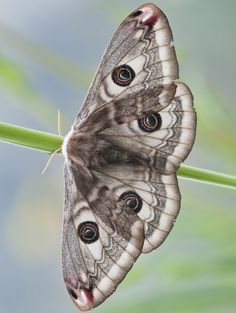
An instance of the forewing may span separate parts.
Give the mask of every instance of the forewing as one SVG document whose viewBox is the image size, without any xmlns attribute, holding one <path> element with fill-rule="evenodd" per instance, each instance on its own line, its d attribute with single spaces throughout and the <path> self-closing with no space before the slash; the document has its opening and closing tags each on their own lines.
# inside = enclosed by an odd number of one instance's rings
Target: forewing
<svg viewBox="0 0 236 313">
<path fill-rule="evenodd" d="M 178 67 L 174 47 L 172 43 L 172 33 L 166 17 L 162 11 L 152 4 L 147 4 L 142 6 L 128 16 L 126 20 L 122 23 L 113 37 L 105 53 L 100 66 L 90 89 L 82 109 L 78 115 L 74 125 L 74 129 L 78 129 L 82 132 L 96 132 L 101 129 L 120 123 L 128 122 L 136 119 L 142 116 L 144 112 L 152 110 L 154 108 L 160 110 L 167 106 L 173 98 L 175 93 L 175 86 L 172 82 L 178 78 Z M 116 76 L 118 68 L 123 65 L 128 66 L 130 71 L 133 73 L 130 82 L 124 80 L 120 82 Z"/>
<path fill-rule="evenodd" d="M 79 167 L 69 169 L 66 165 L 65 172 L 65 180 L 66 188 L 63 236 L 63 273 L 65 282 L 70 295 L 77 306 L 82 310 L 88 310 L 98 305 L 114 292 L 118 284 L 126 275 L 141 252 L 143 247 L 144 235 L 143 223 L 135 213 L 108 188 L 106 184 L 91 175 L 87 175 L 87 170 Z M 90 242 L 86 242 L 81 235 L 81 228 L 85 225 L 89 230 L 89 225 L 96 229 L 96 237 Z"/>
</svg>

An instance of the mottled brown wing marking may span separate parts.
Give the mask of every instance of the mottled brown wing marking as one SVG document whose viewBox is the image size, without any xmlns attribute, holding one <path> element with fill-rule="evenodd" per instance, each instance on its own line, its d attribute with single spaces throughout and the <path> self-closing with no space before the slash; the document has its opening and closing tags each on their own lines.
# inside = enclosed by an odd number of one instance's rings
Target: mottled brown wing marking
<svg viewBox="0 0 236 313">
<path fill-rule="evenodd" d="M 114 98 L 111 102 L 103 106 L 99 109 L 93 112 L 87 120 L 80 126 L 81 132 L 85 133 L 90 132 L 91 134 L 100 132 L 107 128 L 114 126 L 118 124 L 128 123 L 136 120 L 145 116 L 147 112 L 159 111 L 166 107 L 171 101 L 175 93 L 176 87 L 175 85 L 170 85 L 160 86 L 154 79 L 148 86 L 141 84 L 130 88 L 129 92 L 124 92 L 118 97 Z M 147 94 L 146 92 L 146 88 L 149 88 Z M 124 100 L 126 104 L 124 107 Z"/>
</svg>

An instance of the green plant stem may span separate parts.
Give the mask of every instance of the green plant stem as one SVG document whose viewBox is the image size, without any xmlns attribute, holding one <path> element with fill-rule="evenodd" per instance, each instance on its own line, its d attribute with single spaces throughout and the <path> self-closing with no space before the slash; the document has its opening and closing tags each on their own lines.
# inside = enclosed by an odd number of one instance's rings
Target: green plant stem
<svg viewBox="0 0 236 313">
<path fill-rule="evenodd" d="M 63 141 L 63 137 L 56 135 L 36 130 L 34 130 L 13 125 L 4 123 L 0 123 L 0 140 L 3 141 L 18 145 L 45 152 L 51 153 L 60 148 Z"/>
<path fill-rule="evenodd" d="M 3 141 L 18 145 L 45 152 L 51 153 L 55 151 L 60 149 L 63 142 L 63 137 L 56 135 L 26 128 L 4 123 L 0 123 L 0 140 Z M 182 165 L 177 172 L 178 176 L 189 179 L 222 186 L 227 187 L 236 188 L 236 177 L 234 176 L 198 168 L 190 166 Z"/>
<path fill-rule="evenodd" d="M 216 185 L 220 185 L 225 187 L 236 188 L 236 177 L 234 176 L 209 170 L 199 168 L 185 165 L 182 165 L 179 169 L 177 173 L 179 177 L 182 177 L 188 179 L 199 181 Z"/>
</svg>

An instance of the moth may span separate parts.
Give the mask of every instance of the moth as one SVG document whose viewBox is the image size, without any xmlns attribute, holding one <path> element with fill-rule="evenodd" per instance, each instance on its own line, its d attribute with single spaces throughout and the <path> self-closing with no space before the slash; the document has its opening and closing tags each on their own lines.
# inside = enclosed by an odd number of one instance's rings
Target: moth
<svg viewBox="0 0 236 313">
<path fill-rule="evenodd" d="M 141 6 L 126 18 L 115 33 L 105 53 L 81 110 L 78 114 L 70 131 L 65 138 L 62 149 L 65 160 L 65 195 L 62 252 L 63 275 L 66 286 L 73 301 L 82 311 L 94 308 L 112 294 L 131 268 L 140 254 L 149 252 L 161 245 L 171 230 L 179 212 L 181 199 L 176 172 L 191 150 L 195 139 L 196 118 L 191 91 L 185 84 L 178 82 L 178 67 L 171 29 L 164 13 L 153 4 L 149 3 Z"/>
</svg>

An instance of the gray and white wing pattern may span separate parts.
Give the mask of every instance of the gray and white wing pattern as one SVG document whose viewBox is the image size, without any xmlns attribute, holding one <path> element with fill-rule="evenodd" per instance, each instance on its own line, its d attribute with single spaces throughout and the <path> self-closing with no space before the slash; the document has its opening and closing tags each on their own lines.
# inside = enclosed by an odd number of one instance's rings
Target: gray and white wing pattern
<svg viewBox="0 0 236 313">
<path fill-rule="evenodd" d="M 181 199 L 176 172 L 191 150 L 194 142 L 196 129 L 196 116 L 193 106 L 193 98 L 190 90 L 185 84 L 174 82 L 178 77 L 178 65 L 173 44 L 172 32 L 166 17 L 162 11 L 153 4 L 145 4 L 129 15 L 119 27 L 107 49 L 84 104 L 63 144 L 62 150 L 65 157 L 65 197 L 62 252 L 63 274 L 67 289 L 74 303 L 82 310 L 88 310 L 97 306 L 112 294 L 131 268 L 140 254 L 149 252 L 161 245 L 169 233 L 179 212 Z"/>
<path fill-rule="evenodd" d="M 108 165 L 101 169 L 100 173 L 93 171 L 95 177 L 108 185 L 111 191 L 127 204 L 137 215 L 143 222 L 144 228 L 144 242 L 142 248 L 142 252 L 145 253 L 149 252 L 158 247 L 165 239 L 172 228 L 179 211 L 180 205 L 180 196 L 176 176 L 175 174 L 169 175 L 165 175 L 159 174 L 155 168 L 144 166 L 140 164 L 130 165 L 117 165 Z"/>
<path fill-rule="evenodd" d="M 177 85 L 176 94 L 170 105 L 162 111 L 149 114 L 145 118 L 111 128 L 107 129 L 98 135 L 98 138 L 104 140 L 111 145 L 107 148 L 105 159 L 111 164 L 108 169 L 101 167 L 96 170 L 105 174 L 103 179 L 107 181 L 108 186 L 113 186 L 120 182 L 123 189 L 133 190 L 142 200 L 143 207 L 138 214 L 141 219 L 145 221 L 145 240 L 142 252 L 148 252 L 159 246 L 164 240 L 171 229 L 180 209 L 180 195 L 176 175 L 176 171 L 181 163 L 187 156 L 191 150 L 195 138 L 196 116 L 193 106 L 193 101 L 191 93 L 186 85 L 179 83 Z M 118 155 L 122 159 L 122 154 L 132 156 L 131 160 L 128 160 L 128 165 L 120 163 L 117 171 Z"/>
<path fill-rule="evenodd" d="M 153 111 L 146 114 L 143 118 L 124 124 L 109 128 L 98 134 L 98 137 L 109 142 L 113 146 L 117 146 L 122 149 L 145 162 L 158 169 L 159 173 L 170 174 L 176 171 L 181 163 L 188 155 L 191 150 L 195 138 L 196 118 L 196 114 L 193 107 L 193 100 L 192 95 L 188 87 L 182 83 L 177 83 L 176 93 L 174 98 L 170 104 L 161 111 Z"/>
<path fill-rule="evenodd" d="M 125 19 L 114 35 L 105 53 L 100 66 L 89 91 L 82 109 L 79 113 L 74 124 L 74 129 L 80 128 L 80 130 L 85 132 L 90 131 L 97 132 L 99 129 L 104 128 L 120 123 L 128 122 L 142 116 L 144 111 L 149 111 L 153 109 L 160 110 L 167 106 L 174 97 L 176 85 L 173 83 L 178 77 L 178 65 L 173 44 L 173 36 L 167 18 L 161 10 L 152 4 L 148 4 L 139 8 Z M 102 116 L 103 121 L 102 126 L 97 120 Z M 122 105 L 125 100 L 126 105 Z"/>
<path fill-rule="evenodd" d="M 62 249 L 64 278 L 68 290 L 74 302 L 78 305 L 81 310 L 88 310 L 104 301 L 109 295 L 113 293 L 119 283 L 126 275 L 141 252 L 143 246 L 144 236 L 144 226 L 142 222 L 135 213 L 127 207 L 125 202 L 120 201 L 119 197 L 112 193 L 103 181 L 93 176 L 90 190 L 86 188 L 86 183 L 88 184 L 90 179 L 74 180 L 71 175 L 77 175 L 77 168 L 71 172 L 66 166 L 65 171 L 66 185 L 65 212 Z"/>
</svg>

